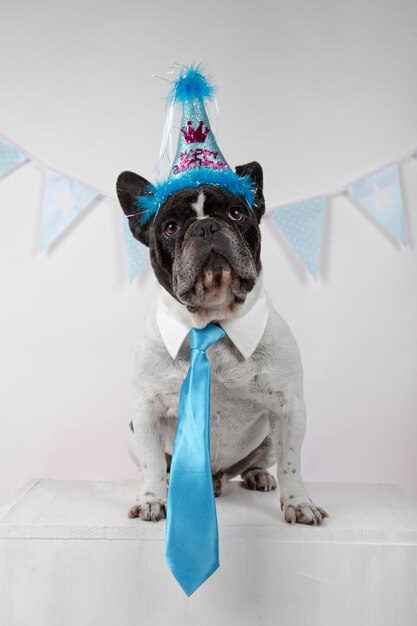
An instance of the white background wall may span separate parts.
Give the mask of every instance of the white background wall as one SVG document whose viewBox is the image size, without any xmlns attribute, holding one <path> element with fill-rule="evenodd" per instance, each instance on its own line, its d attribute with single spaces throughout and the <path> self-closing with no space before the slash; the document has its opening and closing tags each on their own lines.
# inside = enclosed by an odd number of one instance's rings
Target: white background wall
<svg viewBox="0 0 417 626">
<path fill-rule="evenodd" d="M 163 74 L 174 61 L 206 60 L 219 87 L 220 114 L 217 140 L 232 166 L 256 159 L 264 166 L 266 199 L 269 206 L 334 189 L 404 153 L 417 142 L 417 5 L 414 0 L 229 2 L 156 2 L 85 0 L 57 1 L 2 0 L 0 50 L 0 130 L 52 166 L 113 192 L 118 172 L 129 168 L 151 179 L 162 131 L 167 83 L 151 78 L 152 73 Z M 48 253 L 39 255 L 41 172 L 27 164 L 0 182 L 1 409 L 0 434 L 0 501 L 7 498 L 31 477 L 121 479 L 137 476 L 124 444 L 129 414 L 128 367 L 132 337 L 140 331 L 141 320 L 157 291 L 149 265 L 129 288 L 117 205 L 109 200 L 97 201 Z M 395 482 L 417 497 L 417 210 L 417 159 L 410 160 L 401 169 L 410 247 L 400 249 L 379 231 L 345 196 L 333 200 L 326 216 L 320 277 L 317 284 L 309 277 L 272 221 L 262 223 L 265 285 L 299 342 L 304 364 L 308 427 L 303 453 L 303 472 L 305 480 Z"/>
</svg>

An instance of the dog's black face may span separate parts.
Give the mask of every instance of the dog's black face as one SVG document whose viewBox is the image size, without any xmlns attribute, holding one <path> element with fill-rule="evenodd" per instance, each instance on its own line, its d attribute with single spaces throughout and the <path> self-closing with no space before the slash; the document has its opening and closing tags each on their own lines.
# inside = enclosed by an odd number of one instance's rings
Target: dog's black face
<svg viewBox="0 0 417 626">
<path fill-rule="evenodd" d="M 150 248 L 150 258 L 156 276 L 161 285 L 190 311 L 195 312 L 200 308 L 227 307 L 231 310 L 244 302 L 247 294 L 254 286 L 261 269 L 260 253 L 261 247 L 260 221 L 265 209 L 262 187 L 262 168 L 257 162 L 235 168 L 239 176 L 249 175 L 256 185 L 255 208 L 250 208 L 243 199 L 218 186 L 209 185 L 181 190 L 169 197 L 150 221 L 141 226 L 138 219 L 139 213 L 135 203 L 136 197 L 144 194 L 148 181 L 131 172 L 123 172 L 117 180 L 117 192 L 122 207 L 129 220 L 130 229 L 135 237 Z"/>
</svg>

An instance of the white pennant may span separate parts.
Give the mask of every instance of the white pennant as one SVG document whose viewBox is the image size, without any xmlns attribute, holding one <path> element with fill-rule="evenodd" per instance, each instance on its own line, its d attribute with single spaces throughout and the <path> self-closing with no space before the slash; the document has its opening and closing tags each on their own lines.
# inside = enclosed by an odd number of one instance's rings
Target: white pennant
<svg viewBox="0 0 417 626">
<path fill-rule="evenodd" d="M 389 233 L 396 239 L 405 245 L 406 239 L 403 215 L 403 207 L 399 174 L 399 168 L 397 163 L 392 163 L 350 185 L 347 189 L 360 206 Z"/>
<path fill-rule="evenodd" d="M 326 205 L 326 196 L 320 196 L 280 207 L 271 211 L 272 216 L 279 226 L 288 241 L 294 249 L 304 265 L 315 279 L 317 279 L 319 268 L 324 213 Z"/>
<path fill-rule="evenodd" d="M 129 226 L 128 220 L 125 216 L 121 216 L 123 223 L 123 238 L 128 267 L 128 274 L 129 284 L 133 282 L 140 269 L 146 262 L 149 257 L 149 254 L 146 246 L 134 238 Z"/>
<path fill-rule="evenodd" d="M 24 162 L 28 160 L 26 155 L 22 153 L 15 147 L 5 140 L 0 138 L 0 177 L 4 176 L 15 169 Z"/>
<path fill-rule="evenodd" d="M 43 251 L 71 224 L 98 195 L 97 191 L 75 180 L 63 175 L 59 172 L 49 169 L 45 172 L 42 206 L 42 222 L 41 251 Z"/>
</svg>

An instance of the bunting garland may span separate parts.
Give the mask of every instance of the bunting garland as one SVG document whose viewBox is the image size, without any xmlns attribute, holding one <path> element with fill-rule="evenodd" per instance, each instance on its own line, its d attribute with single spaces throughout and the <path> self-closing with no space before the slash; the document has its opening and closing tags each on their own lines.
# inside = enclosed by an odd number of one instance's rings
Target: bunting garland
<svg viewBox="0 0 417 626">
<path fill-rule="evenodd" d="M 352 204 L 357 206 L 369 216 L 370 220 L 389 236 L 403 245 L 408 245 L 404 219 L 404 208 L 400 180 L 399 164 L 413 157 L 417 157 L 417 148 L 415 147 L 398 159 L 329 193 L 306 198 L 270 208 L 264 216 L 274 220 L 293 249 L 300 261 L 316 280 L 319 274 L 321 243 L 325 214 L 331 198 L 346 192 L 351 198 Z M 40 249 L 43 253 L 59 237 L 78 216 L 98 198 L 106 197 L 117 202 L 116 196 L 96 187 L 50 167 L 6 137 L 0 134 L 0 182 L 3 177 L 13 172 L 23 164 L 28 162 L 44 171 L 44 184 L 41 202 L 42 222 Z M 148 249 L 134 238 L 130 231 L 127 219 L 122 215 L 122 234 L 126 256 L 128 281 L 130 285 L 149 258 Z"/>
<path fill-rule="evenodd" d="M 399 164 L 413 157 L 417 157 L 417 152 L 415 147 L 401 157 L 371 173 L 355 180 L 339 188 L 330 194 L 303 199 L 295 203 L 280 205 L 269 210 L 266 215 L 270 215 L 279 226 L 283 234 L 294 249 L 303 264 L 316 280 L 318 275 L 324 212 L 329 200 L 333 197 L 343 193 L 348 193 L 356 204 L 379 226 L 391 237 L 402 244 L 407 246 L 404 218 L 404 212 L 399 173 Z"/>
</svg>

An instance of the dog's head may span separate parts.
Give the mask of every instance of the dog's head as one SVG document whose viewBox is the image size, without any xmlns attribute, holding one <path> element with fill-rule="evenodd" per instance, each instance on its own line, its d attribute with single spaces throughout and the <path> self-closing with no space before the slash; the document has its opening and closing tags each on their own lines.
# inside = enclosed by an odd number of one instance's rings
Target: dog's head
<svg viewBox="0 0 417 626">
<path fill-rule="evenodd" d="M 262 168 L 257 162 L 236 167 L 237 176 L 248 176 L 254 181 L 255 201 L 252 209 L 244 199 L 217 185 L 204 185 L 180 190 L 168 197 L 156 213 L 144 225 L 139 222 L 140 214 L 136 202 L 138 197 L 146 194 L 149 182 L 133 172 L 123 172 L 117 179 L 117 194 L 124 213 L 128 216 L 130 229 L 135 238 L 150 248 L 150 256 L 153 269 L 160 284 L 177 300 L 193 313 L 201 309 L 227 309 L 231 312 L 244 302 L 248 293 L 252 290 L 262 267 L 260 259 L 261 239 L 259 224 L 265 210 Z"/>
</svg>

